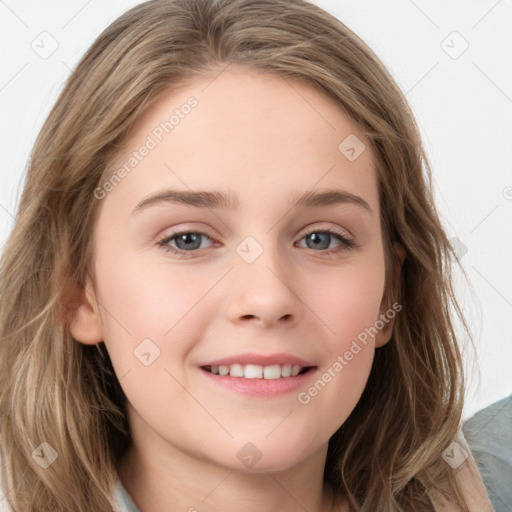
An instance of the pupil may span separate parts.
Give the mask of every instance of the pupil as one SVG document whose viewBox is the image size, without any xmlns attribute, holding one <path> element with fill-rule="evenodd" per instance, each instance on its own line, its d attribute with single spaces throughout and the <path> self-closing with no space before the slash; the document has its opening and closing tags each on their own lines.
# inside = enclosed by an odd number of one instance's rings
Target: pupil
<svg viewBox="0 0 512 512">
<path fill-rule="evenodd" d="M 188 245 L 195 243 L 199 238 L 198 234 L 191 233 L 186 233 L 181 235 L 177 238 L 177 242 L 178 247 L 183 246 L 181 247 L 185 246 L 186 249 Z"/>
<path fill-rule="evenodd" d="M 319 247 L 322 243 L 322 248 L 324 248 L 328 247 L 329 243 L 328 236 L 330 235 L 326 234 L 312 233 L 310 236 L 311 241 L 313 242 L 314 246 Z"/>
</svg>

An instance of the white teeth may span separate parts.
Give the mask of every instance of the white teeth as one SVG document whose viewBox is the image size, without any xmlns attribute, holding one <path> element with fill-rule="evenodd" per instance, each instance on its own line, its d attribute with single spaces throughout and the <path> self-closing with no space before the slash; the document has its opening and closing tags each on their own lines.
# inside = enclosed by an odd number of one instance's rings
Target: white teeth
<svg viewBox="0 0 512 512">
<path fill-rule="evenodd" d="M 301 366 L 299 365 L 293 365 L 291 369 L 291 375 L 294 376 L 298 375 L 301 369 Z"/>
<path fill-rule="evenodd" d="M 281 371 L 281 376 L 284 377 L 290 377 L 291 375 L 291 368 L 292 368 L 290 364 L 286 364 L 282 366 Z"/>
<path fill-rule="evenodd" d="M 296 376 L 303 370 L 303 366 L 287 364 L 281 365 L 277 364 L 264 366 L 253 364 L 241 365 L 243 364 L 233 364 L 228 366 L 226 365 L 213 366 L 208 367 L 210 372 L 221 376 L 242 377 L 250 379 L 263 379 L 270 380 L 282 378 L 286 378 Z"/>
<path fill-rule="evenodd" d="M 242 365 L 240 364 L 234 364 L 229 367 L 230 368 L 229 375 L 233 377 L 244 377 L 244 369 Z"/>
<path fill-rule="evenodd" d="M 271 365 L 273 366 L 268 366 L 264 367 L 263 371 L 263 375 L 265 379 L 279 379 L 281 376 L 281 369 L 280 365 Z"/>
<path fill-rule="evenodd" d="M 263 367 L 259 365 L 256 365 L 250 364 L 245 366 L 244 371 L 244 377 L 247 378 L 252 379 L 256 378 L 261 379 L 263 376 Z"/>
</svg>

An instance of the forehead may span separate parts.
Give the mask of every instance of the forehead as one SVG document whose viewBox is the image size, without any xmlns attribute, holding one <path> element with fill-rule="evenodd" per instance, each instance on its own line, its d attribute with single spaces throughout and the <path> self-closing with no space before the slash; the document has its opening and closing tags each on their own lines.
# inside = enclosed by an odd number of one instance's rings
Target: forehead
<svg viewBox="0 0 512 512">
<path fill-rule="evenodd" d="M 336 101 L 308 84 L 251 69 L 228 67 L 224 71 L 169 91 L 152 106 L 134 126 L 131 135 L 111 167 L 111 175 L 123 167 L 127 176 L 112 195 L 119 194 L 122 189 L 132 203 L 138 203 L 143 195 L 152 193 L 158 185 L 184 189 L 222 189 L 235 192 L 242 204 L 280 197 L 292 187 L 294 192 L 333 187 L 364 196 L 368 203 L 378 207 L 378 194 L 373 154 L 365 137 Z"/>
</svg>

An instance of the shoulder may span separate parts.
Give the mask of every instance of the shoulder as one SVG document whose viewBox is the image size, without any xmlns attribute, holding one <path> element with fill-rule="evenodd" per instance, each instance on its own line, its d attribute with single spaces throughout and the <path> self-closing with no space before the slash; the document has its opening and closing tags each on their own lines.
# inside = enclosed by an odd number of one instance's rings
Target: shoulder
<svg viewBox="0 0 512 512">
<path fill-rule="evenodd" d="M 475 460 L 491 500 L 496 511 L 510 510 L 509 505 L 512 501 L 512 488 L 510 484 L 512 480 L 512 427 L 512 395 L 495 403 L 478 412 L 465 423 L 463 428 L 467 441 Z"/>
<path fill-rule="evenodd" d="M 477 413 L 464 423 L 464 432 L 467 440 L 471 447 L 493 452 L 497 455 L 505 456 L 511 453 L 512 447 L 512 431 L 509 427 L 512 423 L 512 394 L 502 400 L 494 403 Z M 512 464 L 512 459 L 508 459 L 509 464 Z"/>
<path fill-rule="evenodd" d="M 11 509 L 8 504 L 5 496 L 0 490 L 0 512 L 11 512 Z"/>
<path fill-rule="evenodd" d="M 4 483 L 2 475 L 2 462 L 1 453 L 0 456 L 0 512 L 11 512 L 11 508 L 7 502 L 7 498 L 4 492 Z"/>
<path fill-rule="evenodd" d="M 461 493 L 464 497 L 469 508 L 469 512 L 494 512 L 494 510 L 469 446 L 464 435 L 462 427 L 459 431 L 455 441 L 447 448 L 443 454 L 443 458 L 453 469 L 456 482 Z M 431 498 L 436 512 L 462 512 L 460 507 L 456 505 L 452 502 L 448 502 L 437 493 L 429 492 Z"/>
<path fill-rule="evenodd" d="M 131 499 L 122 485 L 118 477 L 117 476 L 115 490 L 114 488 L 113 498 L 115 502 L 116 512 L 140 512 Z M 2 476 L 2 471 L 1 456 L 0 459 L 0 512 L 13 512 L 7 500 L 4 490 L 4 484 Z"/>
<path fill-rule="evenodd" d="M 118 474 L 116 480 L 115 495 L 116 503 L 118 506 L 118 512 L 140 512 L 140 510 L 135 504 L 122 484 Z"/>
<path fill-rule="evenodd" d="M 3 493 L 3 492 L 0 491 L 0 512 L 11 512 L 11 509 L 7 502 L 7 499 Z"/>
</svg>

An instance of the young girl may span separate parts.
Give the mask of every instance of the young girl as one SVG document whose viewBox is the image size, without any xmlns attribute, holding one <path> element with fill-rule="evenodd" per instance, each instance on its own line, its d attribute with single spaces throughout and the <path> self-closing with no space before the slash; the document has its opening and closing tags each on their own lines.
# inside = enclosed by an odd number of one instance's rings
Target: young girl
<svg viewBox="0 0 512 512">
<path fill-rule="evenodd" d="M 411 112 L 397 86 L 370 49 L 341 22 L 304 0 L 153 0 L 128 11 L 103 32 L 75 69 L 36 141 L 15 226 L 4 251 L 0 276 L 1 451 L 4 506 L 13 511 L 277 511 L 492 511 L 471 454 L 459 432 L 464 390 L 461 359 L 449 309 L 461 315 L 449 280 L 452 252 L 433 203 L 429 169 Z"/>
</svg>

